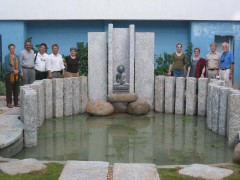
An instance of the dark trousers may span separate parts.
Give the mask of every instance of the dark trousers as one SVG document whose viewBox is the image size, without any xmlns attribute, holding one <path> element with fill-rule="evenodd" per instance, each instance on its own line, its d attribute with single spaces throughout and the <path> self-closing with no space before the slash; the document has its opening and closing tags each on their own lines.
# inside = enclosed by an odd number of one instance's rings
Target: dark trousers
<svg viewBox="0 0 240 180">
<path fill-rule="evenodd" d="M 12 95 L 13 93 L 14 101 L 14 105 L 18 105 L 18 101 L 19 85 L 19 79 L 15 81 L 13 82 L 15 83 L 11 83 L 10 80 L 10 75 L 9 73 L 6 77 L 6 98 L 7 104 L 12 104 Z M 20 76 L 19 77 L 20 79 Z"/>
<path fill-rule="evenodd" d="M 35 70 L 36 72 L 36 80 L 38 80 L 47 79 L 48 73 L 47 71 L 43 72 L 41 72 L 37 70 Z"/>
</svg>

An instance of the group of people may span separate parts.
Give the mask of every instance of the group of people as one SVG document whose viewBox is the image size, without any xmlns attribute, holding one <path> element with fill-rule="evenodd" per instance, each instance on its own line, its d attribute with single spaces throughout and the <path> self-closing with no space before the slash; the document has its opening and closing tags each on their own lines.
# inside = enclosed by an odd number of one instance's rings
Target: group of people
<svg viewBox="0 0 240 180">
<path fill-rule="evenodd" d="M 223 53 L 221 55 L 217 50 L 217 44 L 213 42 L 210 45 L 211 52 L 207 54 L 205 59 L 200 56 L 200 49 L 195 47 L 194 51 L 194 55 L 190 62 L 190 67 L 186 68 L 187 59 L 186 55 L 182 52 L 182 44 L 180 43 L 179 42 L 176 46 L 176 52 L 172 54 L 171 58 L 170 59 L 171 63 L 169 67 L 168 74 L 169 76 L 180 77 L 196 77 L 194 78 L 208 77 L 209 79 L 213 79 L 218 78 L 224 81 L 227 87 L 232 87 L 232 81 L 234 69 L 234 58 L 233 54 L 229 49 L 229 44 L 225 42 L 221 44 Z"/>
<path fill-rule="evenodd" d="M 53 78 L 71 77 L 75 77 L 79 76 L 78 70 L 79 72 L 80 57 L 77 56 L 77 48 L 70 48 L 70 55 L 63 58 L 61 54 L 59 54 L 59 48 L 58 44 L 52 44 L 52 52 L 49 56 L 46 52 L 47 46 L 44 42 L 39 45 L 39 50 L 36 54 L 32 49 L 31 41 L 26 40 L 25 43 L 25 49 L 20 52 L 20 56 L 15 55 L 15 44 L 8 44 L 9 54 L 5 56 L 6 76 L 6 95 L 7 107 L 11 108 L 13 107 L 12 102 L 12 94 L 14 98 L 13 100 L 14 106 L 19 107 L 18 98 L 20 79 L 21 81 L 21 85 L 32 84 L 36 80 L 40 80 L 48 78 L 52 79 Z"/>
</svg>

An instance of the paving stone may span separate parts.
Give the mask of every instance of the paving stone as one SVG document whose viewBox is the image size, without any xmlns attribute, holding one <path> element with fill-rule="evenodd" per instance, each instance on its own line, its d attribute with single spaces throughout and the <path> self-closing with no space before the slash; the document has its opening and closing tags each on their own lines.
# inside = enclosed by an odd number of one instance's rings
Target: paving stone
<svg viewBox="0 0 240 180">
<path fill-rule="evenodd" d="M 103 180 L 107 179 L 108 168 L 109 164 L 108 162 L 92 161 L 67 161 L 67 162 L 60 177 L 59 176 L 59 180 L 93 180 L 91 179 L 98 180 Z"/>
<path fill-rule="evenodd" d="M 134 180 L 160 180 L 159 175 L 156 168 L 156 165 L 152 164 L 129 163 L 128 164 L 120 163 L 115 163 L 113 169 L 113 179 L 116 180 L 127 180 L 125 179 Z"/>
<path fill-rule="evenodd" d="M 184 175 L 190 176 L 196 178 L 202 178 L 212 180 L 220 180 L 231 175 L 234 172 L 231 170 L 222 168 L 214 167 L 206 165 L 200 164 L 193 164 L 191 165 L 180 170 L 179 169 L 179 174 Z"/>
<path fill-rule="evenodd" d="M 45 169 L 47 166 L 44 164 L 34 159 L 25 159 L 23 160 L 18 160 L 9 162 L 1 163 L 0 164 L 0 170 L 9 175 L 13 175 L 29 173 L 33 171 L 39 171 Z"/>
<path fill-rule="evenodd" d="M 165 88 L 165 76 L 155 76 L 155 111 L 158 112 L 164 112 L 164 104 Z"/>
</svg>

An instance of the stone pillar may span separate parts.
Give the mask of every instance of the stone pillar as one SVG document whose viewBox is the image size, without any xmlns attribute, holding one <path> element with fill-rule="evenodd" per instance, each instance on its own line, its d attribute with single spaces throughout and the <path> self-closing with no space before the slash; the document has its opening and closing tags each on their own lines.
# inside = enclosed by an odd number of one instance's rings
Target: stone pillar
<svg viewBox="0 0 240 180">
<path fill-rule="evenodd" d="M 129 77 L 129 81 L 130 87 L 129 91 L 130 93 L 134 93 L 134 73 L 135 67 L 134 67 L 135 51 L 135 25 L 130 25 L 129 28 L 129 34 L 130 44 L 129 42 L 130 46 L 129 53 L 130 53 L 129 57 L 130 61 L 130 65 L 129 72 L 130 72 Z"/>
<path fill-rule="evenodd" d="M 52 84 L 52 80 L 50 79 L 45 79 L 43 80 L 44 84 L 44 90 L 45 106 L 45 119 L 49 119 L 53 118 L 53 96 L 52 92 L 53 92 Z"/>
<path fill-rule="evenodd" d="M 211 120 L 212 118 L 211 123 L 212 123 L 211 127 L 213 132 L 217 133 L 218 131 L 218 127 L 219 111 L 219 104 L 220 100 L 219 93 L 220 86 L 216 85 L 213 85 L 211 96 L 211 101 L 212 105 L 211 110 Z"/>
<path fill-rule="evenodd" d="M 219 92 L 219 98 L 220 96 L 219 102 L 220 100 L 219 107 L 219 117 L 218 128 L 218 132 L 219 134 L 224 136 L 226 135 L 227 127 L 227 118 L 228 102 L 228 96 L 230 88 L 224 87 L 220 87 Z"/>
<path fill-rule="evenodd" d="M 165 78 L 165 113 L 172 113 L 170 114 L 174 113 L 175 103 L 175 77 L 169 77 L 169 76 Z"/>
<path fill-rule="evenodd" d="M 73 114 L 75 115 L 80 113 L 80 78 L 78 77 L 74 77 L 70 79 L 72 79 L 72 88 L 73 92 L 72 94 L 73 110 Z"/>
<path fill-rule="evenodd" d="M 88 82 L 89 96 L 90 102 L 102 101 L 106 101 L 107 97 L 107 80 L 108 82 L 107 75 L 107 36 L 106 32 L 98 32 L 96 33 L 88 33 Z"/>
<path fill-rule="evenodd" d="M 185 96 L 185 78 L 183 77 L 179 77 L 177 78 L 176 79 L 176 92 L 175 107 L 175 114 L 184 114 Z"/>
<path fill-rule="evenodd" d="M 23 110 L 24 124 L 24 146 L 27 147 L 36 147 L 37 145 L 38 140 L 37 137 L 37 129 L 38 123 L 37 118 L 37 109 L 38 107 L 37 102 L 38 104 L 37 97 L 37 93 L 35 90 L 23 89 L 23 106 L 24 112 Z"/>
<path fill-rule="evenodd" d="M 211 116 L 212 110 L 212 93 L 213 85 L 214 85 L 213 83 L 209 83 L 208 85 L 208 89 L 207 104 L 207 125 L 208 129 L 212 129 L 212 117 L 211 119 L 212 114 Z"/>
<path fill-rule="evenodd" d="M 56 78 L 52 80 L 53 82 L 53 117 L 63 117 L 63 79 L 59 78 Z"/>
<path fill-rule="evenodd" d="M 23 104 L 24 100 L 24 94 L 23 93 L 25 89 L 33 90 L 32 89 L 30 86 L 31 85 L 23 85 L 25 86 L 20 86 L 20 105 L 21 109 L 20 114 L 20 119 L 23 123 L 24 121 L 24 115 L 23 117 L 24 108 Z"/>
<path fill-rule="evenodd" d="M 230 115 L 228 129 L 228 144 L 231 146 L 233 146 L 237 144 L 239 140 L 238 133 L 240 130 L 240 98 L 240 94 L 231 94 L 230 97 L 230 105 L 229 109 L 230 111 Z"/>
<path fill-rule="evenodd" d="M 154 97 L 154 33 L 136 33 L 136 41 L 135 46 L 136 44 L 135 51 L 135 93 L 138 94 L 138 97 L 148 102 L 152 111 L 154 108 L 154 103 L 153 105 Z"/>
<path fill-rule="evenodd" d="M 189 77 L 187 78 L 186 93 L 186 115 L 195 115 L 196 113 L 196 102 L 197 98 L 196 91 L 197 83 L 197 79 L 195 78 Z"/>
<path fill-rule="evenodd" d="M 64 81 L 63 90 L 63 115 L 66 116 L 71 116 L 73 113 L 73 105 L 72 92 L 73 94 L 72 87 L 72 79 L 70 78 L 64 78 L 63 81 Z"/>
<path fill-rule="evenodd" d="M 208 78 L 199 78 L 198 81 L 198 116 L 205 116 L 206 114 L 207 99 L 208 83 Z"/>
<path fill-rule="evenodd" d="M 37 107 L 38 114 L 38 127 L 41 127 L 45 119 L 45 106 L 44 102 L 45 104 L 44 90 L 44 86 L 43 81 L 35 81 L 34 83 L 30 85 L 32 89 L 36 90 L 37 94 L 37 98 L 38 104 L 37 102 L 38 108 Z"/>
<path fill-rule="evenodd" d="M 85 76 L 80 76 L 80 113 L 82 113 L 86 112 L 86 108 L 88 101 L 88 78 Z"/>
<path fill-rule="evenodd" d="M 155 76 L 155 111 L 158 112 L 162 112 L 163 114 L 164 110 L 164 101 L 165 91 L 164 93 L 165 87 L 165 76 Z"/>
<path fill-rule="evenodd" d="M 113 68 L 114 70 L 113 65 L 113 24 L 109 24 L 108 27 L 108 94 L 112 94 L 113 92 Z"/>
</svg>

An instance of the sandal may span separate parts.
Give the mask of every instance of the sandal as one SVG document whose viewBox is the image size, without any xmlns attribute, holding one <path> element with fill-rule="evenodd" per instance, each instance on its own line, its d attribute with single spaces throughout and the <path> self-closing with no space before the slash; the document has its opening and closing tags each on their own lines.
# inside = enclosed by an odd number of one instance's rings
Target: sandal
<svg viewBox="0 0 240 180">
<path fill-rule="evenodd" d="M 9 108 L 13 108 L 13 105 L 12 104 L 8 104 L 7 107 Z"/>
</svg>

